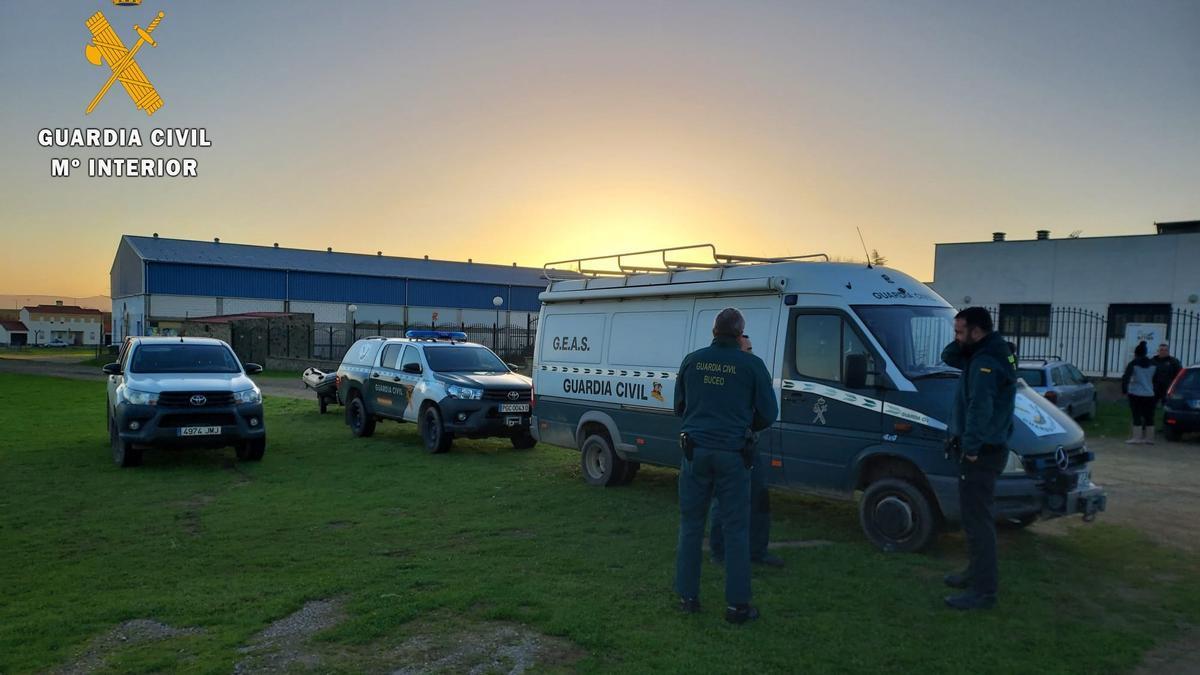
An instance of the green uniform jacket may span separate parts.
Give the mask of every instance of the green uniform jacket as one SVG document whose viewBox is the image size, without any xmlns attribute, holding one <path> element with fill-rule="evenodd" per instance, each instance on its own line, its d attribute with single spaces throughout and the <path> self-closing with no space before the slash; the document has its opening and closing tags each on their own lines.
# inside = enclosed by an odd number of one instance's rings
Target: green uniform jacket
<svg viewBox="0 0 1200 675">
<path fill-rule="evenodd" d="M 951 342 L 943 351 L 942 358 L 945 363 L 962 370 L 954 409 L 949 426 L 949 434 L 960 437 L 964 455 L 982 455 L 984 445 L 1005 446 L 1012 432 L 1016 389 L 1016 361 L 1008 345 L 997 332 L 993 332 L 971 348 L 964 349 L 956 342 Z M 1001 467 L 1007 458 L 1003 453 L 999 453 Z"/>
<path fill-rule="evenodd" d="M 741 351 L 734 339 L 716 338 L 711 345 L 688 354 L 681 363 L 674 393 L 674 411 L 683 418 L 681 431 L 687 433 L 698 447 L 723 450 L 739 450 L 744 444 L 747 429 L 758 431 L 770 426 L 778 415 L 778 403 L 770 375 L 761 359 L 753 354 Z"/>
</svg>

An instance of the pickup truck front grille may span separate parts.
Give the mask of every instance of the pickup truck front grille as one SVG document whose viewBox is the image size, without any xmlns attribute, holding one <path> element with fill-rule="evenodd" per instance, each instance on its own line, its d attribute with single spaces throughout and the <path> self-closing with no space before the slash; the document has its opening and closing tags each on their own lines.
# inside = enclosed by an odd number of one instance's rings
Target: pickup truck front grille
<svg viewBox="0 0 1200 675">
<path fill-rule="evenodd" d="M 237 424 L 235 417 L 232 413 L 198 413 L 192 414 L 179 413 L 175 414 L 164 414 L 159 421 L 159 426 L 163 428 L 174 428 L 196 426 L 233 426 Z"/>
<path fill-rule="evenodd" d="M 497 390 L 485 389 L 483 395 L 483 400 L 518 403 L 531 401 L 531 391 L 528 389 L 515 390 L 519 395 L 515 398 L 509 398 L 509 394 L 511 390 Z"/>
<path fill-rule="evenodd" d="M 234 402 L 232 392 L 163 392 L 159 394 L 158 406 L 169 408 L 188 408 L 193 409 L 198 408 L 231 406 Z M 191 399 L 195 396 L 203 397 L 204 402 L 197 406 Z"/>
</svg>

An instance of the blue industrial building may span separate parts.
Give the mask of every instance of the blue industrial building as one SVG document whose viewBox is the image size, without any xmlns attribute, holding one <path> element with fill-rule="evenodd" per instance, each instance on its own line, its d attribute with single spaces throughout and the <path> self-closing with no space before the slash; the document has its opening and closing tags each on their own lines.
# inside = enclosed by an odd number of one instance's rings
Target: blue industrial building
<svg viewBox="0 0 1200 675">
<path fill-rule="evenodd" d="M 173 334 L 183 320 L 194 317 L 263 312 L 312 313 L 317 323 L 344 324 L 350 321 L 419 324 L 492 323 L 496 318 L 495 298 L 502 298 L 500 323 L 522 326 L 539 310 L 538 294 L 546 287 L 543 269 L 487 264 L 296 249 L 289 248 L 163 238 L 156 235 L 150 237 L 125 235 L 121 238 L 110 273 L 115 341 L 127 335 Z"/>
</svg>

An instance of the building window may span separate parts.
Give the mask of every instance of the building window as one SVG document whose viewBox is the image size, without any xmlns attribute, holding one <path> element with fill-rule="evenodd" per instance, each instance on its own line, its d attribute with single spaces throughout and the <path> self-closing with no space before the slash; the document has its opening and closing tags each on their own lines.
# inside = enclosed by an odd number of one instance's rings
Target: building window
<svg viewBox="0 0 1200 675">
<path fill-rule="evenodd" d="M 1000 332 L 1008 336 L 1048 337 L 1050 330 L 1051 305 L 1047 304 L 1001 304 L 999 308 Z"/>
<path fill-rule="evenodd" d="M 1169 330 L 1171 309 L 1171 304 L 1111 304 L 1108 309 L 1108 338 L 1124 338 L 1127 323 L 1154 323 L 1167 325 Z"/>
</svg>

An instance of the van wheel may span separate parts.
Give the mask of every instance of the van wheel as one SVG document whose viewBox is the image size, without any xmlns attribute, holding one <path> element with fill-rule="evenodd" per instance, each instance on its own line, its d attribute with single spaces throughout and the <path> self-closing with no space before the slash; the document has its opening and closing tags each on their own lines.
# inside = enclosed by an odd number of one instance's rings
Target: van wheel
<svg viewBox="0 0 1200 675">
<path fill-rule="evenodd" d="M 235 449 L 238 461 L 260 461 L 265 453 L 266 446 L 266 442 L 265 438 L 261 438 L 238 443 Z"/>
<path fill-rule="evenodd" d="M 376 425 L 375 419 L 369 415 L 366 409 L 365 404 L 360 396 L 353 396 L 347 409 L 347 420 L 353 436 L 358 437 L 370 437 L 374 433 Z"/>
<path fill-rule="evenodd" d="M 861 527 L 872 544 L 885 552 L 916 552 L 928 546 L 935 537 L 935 512 L 929 500 L 921 490 L 906 480 L 895 478 L 883 478 L 868 486 L 859 505 Z"/>
<path fill-rule="evenodd" d="M 627 463 L 616 454 L 607 438 L 598 434 L 593 434 L 585 438 L 581 448 L 581 466 L 584 479 L 590 485 L 601 487 L 606 487 L 620 485 L 627 471 Z"/>
<path fill-rule="evenodd" d="M 537 440 L 528 431 L 521 435 L 510 437 L 511 443 L 514 449 L 531 449 L 537 444 Z"/>
<path fill-rule="evenodd" d="M 1167 441 L 1176 442 L 1180 441 L 1182 438 L 1182 432 L 1177 429 L 1168 426 L 1164 430 L 1164 435 Z"/>
<path fill-rule="evenodd" d="M 122 440 L 118 433 L 116 421 L 110 418 L 109 425 L 111 451 L 114 463 L 123 468 L 140 466 L 142 462 L 142 450 Z"/>
<path fill-rule="evenodd" d="M 436 406 L 430 405 L 422 415 L 421 432 L 426 451 L 432 454 L 439 454 L 447 452 L 451 447 L 453 440 L 452 435 L 445 430 L 439 410 Z"/>
</svg>

